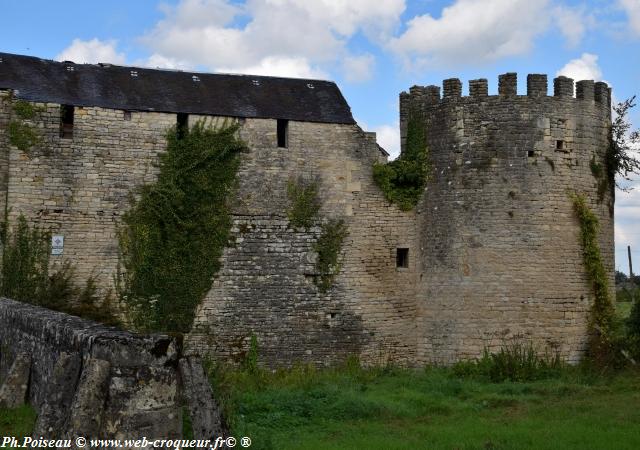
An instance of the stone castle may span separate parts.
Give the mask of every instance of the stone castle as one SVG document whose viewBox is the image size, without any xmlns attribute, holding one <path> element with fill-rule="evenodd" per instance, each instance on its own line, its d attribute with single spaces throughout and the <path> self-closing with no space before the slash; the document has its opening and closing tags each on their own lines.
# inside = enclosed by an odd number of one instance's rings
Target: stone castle
<svg viewBox="0 0 640 450">
<path fill-rule="evenodd" d="M 486 80 L 472 80 L 466 97 L 459 79 L 444 80 L 444 88 L 415 86 L 400 95 L 400 128 L 405 148 L 409 110 L 421 111 L 433 173 L 415 210 L 403 211 L 387 200 L 372 178 L 372 165 L 387 160 L 387 153 L 376 144 L 375 135 L 359 128 L 337 86 L 327 81 L 193 73 L 105 65 L 85 65 L 0 53 L 0 218 L 12 223 L 22 214 L 60 239 L 51 258 L 53 267 L 70 260 L 80 278 L 96 274 L 104 291 L 112 288 L 119 265 L 116 229 L 135 189 L 156 179 L 158 155 L 166 149 L 166 129 L 204 119 L 213 125 L 228 117 L 240 122 L 240 135 L 251 150 L 243 154 L 233 206 L 233 245 L 225 248 L 221 268 L 197 311 L 195 322 L 185 341 L 189 352 L 229 358 L 245 353 L 252 333 L 258 338 L 261 359 L 269 365 L 287 365 L 297 361 L 330 364 L 355 354 L 365 363 L 393 362 L 406 365 L 445 363 L 480 355 L 485 347 L 493 351 L 519 336 L 558 350 L 569 362 L 578 360 L 586 347 L 588 314 L 594 296 L 585 271 L 571 192 L 583 193 L 601 223 L 599 242 L 613 287 L 613 194 L 600 188 L 592 167 L 604 161 L 611 118 L 610 90 L 604 82 L 580 81 L 576 84 L 563 76 L 553 81 L 553 96 L 548 96 L 546 75 L 528 75 L 526 95 L 518 95 L 516 74 L 500 75 L 498 95 L 489 95 Z M 344 219 L 349 231 L 341 250 L 341 265 L 332 287 L 323 293 L 314 283 L 318 227 L 297 230 L 288 220 L 288 181 L 300 178 L 318 181 L 322 220 Z M 32 122 L 43 138 L 27 153 L 10 144 L 7 131 L 13 116 L 11 99 L 33 102 L 43 109 Z"/>
</svg>

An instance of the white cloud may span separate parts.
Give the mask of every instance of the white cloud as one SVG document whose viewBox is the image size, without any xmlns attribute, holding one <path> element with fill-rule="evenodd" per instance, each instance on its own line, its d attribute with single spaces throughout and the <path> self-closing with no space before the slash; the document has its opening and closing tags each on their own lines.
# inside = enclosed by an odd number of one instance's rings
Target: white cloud
<svg viewBox="0 0 640 450">
<path fill-rule="evenodd" d="M 301 64 L 304 59 L 307 65 L 296 67 L 293 73 L 317 73 L 319 65 L 332 65 L 350 56 L 346 46 L 351 37 L 361 31 L 373 40 L 384 40 L 393 32 L 405 7 L 404 0 L 390 0 L 373 3 L 367 0 L 338 1 L 334 0 L 250 0 L 239 6 L 229 0 L 183 0 L 174 7 L 167 6 L 163 8 L 165 18 L 140 40 L 154 53 L 170 61 L 179 61 L 196 66 L 205 66 L 211 70 L 226 70 L 236 72 L 245 72 L 247 68 L 278 69 L 295 66 L 292 61 Z"/>
<path fill-rule="evenodd" d="M 350 82 L 363 82 L 372 78 L 375 61 L 375 57 L 370 54 L 366 54 L 359 56 L 348 56 L 343 59 L 343 70 L 346 80 Z"/>
<path fill-rule="evenodd" d="M 564 75 L 577 81 L 584 80 L 593 80 L 597 81 L 602 79 L 602 72 L 597 62 L 598 56 L 594 54 L 587 53 L 583 53 L 580 58 L 574 59 L 570 61 L 556 73 L 556 76 Z"/>
<path fill-rule="evenodd" d="M 134 61 L 133 65 L 137 66 L 153 68 L 171 69 L 180 70 L 190 70 L 195 69 L 193 65 L 186 62 L 171 58 L 166 57 L 162 55 L 154 53 L 146 59 Z"/>
<path fill-rule="evenodd" d="M 377 143 L 386 150 L 390 155 L 389 159 L 394 159 L 398 157 L 400 153 L 400 140 L 399 123 L 396 122 L 392 125 L 382 125 L 373 129 L 377 134 Z"/>
<path fill-rule="evenodd" d="M 640 35 L 640 0 L 619 0 L 619 5 L 624 9 L 628 16 L 629 26 L 634 33 Z"/>
<path fill-rule="evenodd" d="M 218 68 L 217 70 L 221 72 L 276 76 L 286 77 L 324 79 L 329 78 L 327 74 L 321 70 L 312 66 L 306 58 L 268 57 L 266 57 L 257 64 L 244 67 Z"/>
<path fill-rule="evenodd" d="M 627 186 L 635 188 L 628 192 L 622 192 L 618 189 L 616 193 L 615 217 L 616 267 L 620 270 L 627 272 L 628 268 L 627 261 L 627 246 L 630 245 L 633 253 L 637 256 L 640 249 L 640 229 L 637 224 L 640 223 L 640 177 L 636 176 L 634 180 Z M 636 267 L 635 273 L 639 273 L 638 268 L 640 261 L 637 257 L 634 260 Z"/>
<path fill-rule="evenodd" d="M 564 5 L 560 5 L 553 8 L 552 12 L 552 16 L 558 28 L 565 38 L 569 47 L 576 47 L 582 39 L 588 27 L 594 24 L 594 20 L 592 16 L 587 16 L 583 7 L 577 8 L 572 8 Z"/>
<path fill-rule="evenodd" d="M 437 19 L 428 14 L 415 17 L 408 22 L 407 30 L 400 36 L 391 40 L 389 45 L 392 50 L 405 57 L 415 57 L 414 61 L 418 66 L 439 63 L 482 62 L 525 53 L 531 49 L 535 37 L 545 31 L 548 25 L 549 13 L 547 9 L 548 0 L 458 0 L 452 5 L 443 9 L 441 17 Z"/>
<path fill-rule="evenodd" d="M 116 47 L 117 42 L 113 40 L 103 41 L 96 38 L 86 41 L 78 39 L 74 39 L 71 45 L 56 56 L 56 59 L 60 61 L 68 60 L 77 63 L 97 63 L 102 62 L 116 64 L 124 64 L 126 60 L 125 54 L 117 52 Z"/>
</svg>

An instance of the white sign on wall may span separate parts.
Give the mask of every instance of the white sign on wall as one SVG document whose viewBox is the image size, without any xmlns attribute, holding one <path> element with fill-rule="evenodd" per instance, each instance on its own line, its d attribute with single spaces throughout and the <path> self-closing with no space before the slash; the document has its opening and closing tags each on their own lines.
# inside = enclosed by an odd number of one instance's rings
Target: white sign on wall
<svg viewBox="0 0 640 450">
<path fill-rule="evenodd" d="M 52 236 L 51 245 L 51 249 L 52 247 L 51 254 L 54 255 L 62 255 L 63 253 L 64 241 L 64 236 L 62 235 L 54 235 Z"/>
</svg>

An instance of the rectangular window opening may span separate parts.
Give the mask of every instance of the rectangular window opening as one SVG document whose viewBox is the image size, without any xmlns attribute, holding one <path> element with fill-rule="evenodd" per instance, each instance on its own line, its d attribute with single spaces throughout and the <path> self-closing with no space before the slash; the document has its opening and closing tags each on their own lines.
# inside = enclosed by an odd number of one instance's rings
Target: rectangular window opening
<svg viewBox="0 0 640 450">
<path fill-rule="evenodd" d="M 409 266 L 409 249 L 407 248 L 397 248 L 396 257 L 396 267 L 399 268 L 408 268 Z"/>
<path fill-rule="evenodd" d="M 535 155 L 535 151 L 531 150 L 529 150 L 528 153 L 528 157 L 534 157 Z"/>
<path fill-rule="evenodd" d="M 177 116 L 177 138 L 182 140 L 185 136 L 188 130 L 188 114 L 184 113 L 178 113 Z"/>
<path fill-rule="evenodd" d="M 131 116 L 132 118 L 131 111 L 124 111 L 123 115 L 123 119 L 126 121 L 131 121 Z"/>
<path fill-rule="evenodd" d="M 277 143 L 278 147 L 283 148 L 288 147 L 288 120 L 282 119 L 277 119 Z"/>
<path fill-rule="evenodd" d="M 564 141 L 562 140 L 557 140 L 556 143 L 556 149 L 559 150 L 563 150 L 564 148 Z"/>
<path fill-rule="evenodd" d="M 60 137 L 65 139 L 69 139 L 73 138 L 74 118 L 74 105 L 60 105 Z"/>
</svg>

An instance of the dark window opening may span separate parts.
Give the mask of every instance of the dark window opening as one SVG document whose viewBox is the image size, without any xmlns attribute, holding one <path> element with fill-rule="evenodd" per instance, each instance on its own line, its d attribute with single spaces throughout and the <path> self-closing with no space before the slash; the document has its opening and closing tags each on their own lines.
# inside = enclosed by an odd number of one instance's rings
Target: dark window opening
<svg viewBox="0 0 640 450">
<path fill-rule="evenodd" d="M 130 111 L 124 111 L 123 115 L 123 119 L 126 121 L 130 121 L 132 116 Z"/>
<path fill-rule="evenodd" d="M 528 157 L 534 157 L 535 155 L 535 151 L 531 150 L 529 150 L 528 153 Z"/>
<path fill-rule="evenodd" d="M 556 143 L 556 149 L 559 150 L 563 150 L 564 148 L 564 141 L 560 140 L 557 140 Z"/>
<path fill-rule="evenodd" d="M 409 266 L 409 249 L 407 248 L 397 248 L 396 259 L 396 267 L 399 268 L 408 268 Z"/>
<path fill-rule="evenodd" d="M 188 130 L 188 114 L 184 113 L 178 113 L 177 116 L 177 138 L 180 139 L 184 138 Z"/>
<path fill-rule="evenodd" d="M 70 105 L 61 105 L 60 110 L 60 137 L 62 138 L 69 139 L 73 138 L 74 116 L 74 106 Z"/>
<path fill-rule="evenodd" d="M 278 119 L 277 122 L 277 143 L 278 147 L 284 148 L 288 147 L 288 120 Z"/>
</svg>

